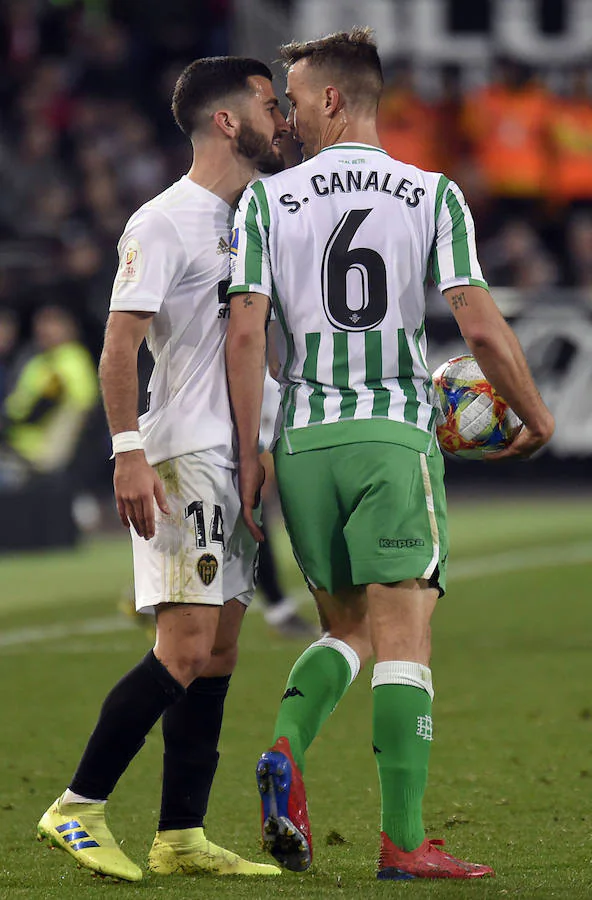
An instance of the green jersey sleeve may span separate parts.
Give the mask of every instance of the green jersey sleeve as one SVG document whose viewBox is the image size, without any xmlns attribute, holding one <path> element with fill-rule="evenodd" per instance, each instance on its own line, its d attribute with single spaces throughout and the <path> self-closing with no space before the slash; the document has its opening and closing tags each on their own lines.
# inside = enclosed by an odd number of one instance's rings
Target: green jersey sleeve
<svg viewBox="0 0 592 900">
<path fill-rule="evenodd" d="M 438 184 L 435 207 L 435 239 L 432 254 L 432 272 L 435 283 L 441 292 L 454 286 L 473 285 L 487 289 L 488 285 L 483 276 L 477 255 L 474 223 L 471 213 L 460 188 L 453 182 L 442 175 Z"/>
<path fill-rule="evenodd" d="M 270 298 L 272 294 L 272 282 L 269 246 L 269 233 L 270 219 L 267 198 L 262 182 L 258 180 L 244 192 L 235 216 L 231 242 L 231 284 L 228 293 L 240 293 L 251 292 L 260 293 Z"/>
</svg>

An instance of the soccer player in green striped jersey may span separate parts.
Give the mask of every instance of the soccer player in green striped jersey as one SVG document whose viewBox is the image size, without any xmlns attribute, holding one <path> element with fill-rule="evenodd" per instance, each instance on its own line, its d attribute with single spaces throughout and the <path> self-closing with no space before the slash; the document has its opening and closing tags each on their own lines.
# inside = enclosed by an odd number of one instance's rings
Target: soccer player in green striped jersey
<svg viewBox="0 0 592 900">
<path fill-rule="evenodd" d="M 533 382 L 519 343 L 496 307 L 479 268 L 472 217 L 459 187 L 441 174 L 422 171 L 391 158 L 381 149 L 376 129 L 376 111 L 383 83 L 377 49 L 367 29 L 355 30 L 281 48 L 288 73 L 289 122 L 303 147 L 303 164 L 254 184 L 244 193 L 235 221 L 231 313 L 226 350 L 231 400 L 238 432 L 242 511 L 253 536 L 262 539 L 252 514 L 263 476 L 256 452 L 266 349 L 266 324 L 271 306 L 278 324 L 282 407 L 276 435 L 275 460 L 282 505 L 294 552 L 317 602 L 325 635 L 303 653 L 291 672 L 276 723 L 273 747 L 259 761 L 258 782 L 263 801 L 263 840 L 279 862 L 294 870 L 308 868 L 313 853 L 302 775 L 307 748 L 364 663 L 373 653 L 373 740 L 381 787 L 382 816 L 379 879 L 424 877 L 471 878 L 492 874 L 491 868 L 454 859 L 426 839 L 421 813 L 433 733 L 429 622 L 438 597 L 444 593 L 448 549 L 443 464 L 434 431 L 436 415 L 426 357 L 424 282 L 431 274 L 449 304 L 465 340 L 490 381 L 523 420 L 523 430 L 499 457 L 529 457 L 551 437 L 554 423 Z"/>
</svg>

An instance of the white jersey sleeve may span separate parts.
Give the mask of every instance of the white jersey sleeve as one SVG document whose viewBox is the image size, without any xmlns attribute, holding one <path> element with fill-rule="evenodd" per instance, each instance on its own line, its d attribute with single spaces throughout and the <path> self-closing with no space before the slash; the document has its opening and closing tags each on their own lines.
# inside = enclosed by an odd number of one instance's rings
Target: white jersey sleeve
<svg viewBox="0 0 592 900">
<path fill-rule="evenodd" d="M 231 242 L 231 269 L 232 281 L 228 293 L 242 293 L 249 292 L 260 293 L 272 299 L 272 280 L 269 247 L 269 232 L 270 218 L 267 197 L 262 182 L 258 180 L 244 192 L 235 216 Z"/>
<path fill-rule="evenodd" d="M 446 177 L 441 175 L 437 188 L 435 214 L 436 228 L 432 258 L 433 278 L 440 292 L 455 286 L 474 285 L 487 289 L 488 285 L 484 279 L 477 256 L 474 222 L 468 206 L 460 188 Z"/>
<path fill-rule="evenodd" d="M 187 267 L 186 250 L 172 221 L 158 209 L 148 206 L 142 208 L 131 217 L 118 244 L 119 265 L 114 282 L 109 310 L 158 312 L 165 298 L 183 277 Z"/>
</svg>

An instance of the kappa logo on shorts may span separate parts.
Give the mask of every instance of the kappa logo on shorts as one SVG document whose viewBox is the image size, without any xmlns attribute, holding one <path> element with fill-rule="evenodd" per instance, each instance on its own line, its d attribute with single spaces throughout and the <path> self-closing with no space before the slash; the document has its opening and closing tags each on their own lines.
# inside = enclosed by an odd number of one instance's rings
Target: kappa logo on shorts
<svg viewBox="0 0 592 900">
<path fill-rule="evenodd" d="M 201 556 L 197 563 L 197 571 L 204 585 L 208 586 L 213 582 L 218 570 L 218 563 L 216 559 L 212 554 L 206 553 Z"/>
<path fill-rule="evenodd" d="M 412 548 L 418 546 L 424 546 L 425 542 L 421 539 L 404 539 L 384 538 L 380 538 L 378 542 L 380 548 L 394 548 L 401 549 Z"/>
</svg>

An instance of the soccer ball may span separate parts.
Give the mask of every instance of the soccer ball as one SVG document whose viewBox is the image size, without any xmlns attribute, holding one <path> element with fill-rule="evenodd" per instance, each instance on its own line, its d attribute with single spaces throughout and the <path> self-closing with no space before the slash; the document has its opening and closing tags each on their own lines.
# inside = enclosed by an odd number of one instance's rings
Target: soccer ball
<svg viewBox="0 0 592 900">
<path fill-rule="evenodd" d="M 435 404 L 441 413 L 435 429 L 442 449 L 455 456 L 472 459 L 482 459 L 487 453 L 504 449 L 517 434 L 521 427 L 520 419 L 488 382 L 474 357 L 470 355 L 463 355 L 449 360 L 440 366 L 432 375 L 435 392 Z"/>
</svg>

